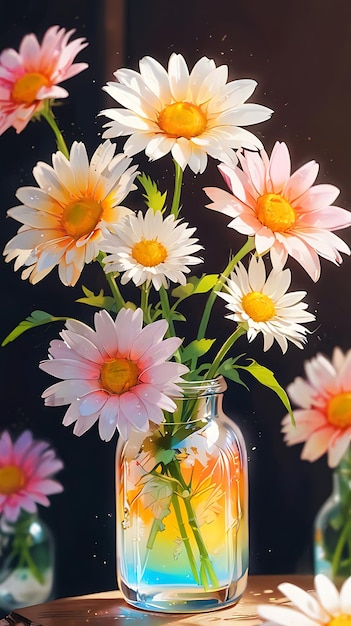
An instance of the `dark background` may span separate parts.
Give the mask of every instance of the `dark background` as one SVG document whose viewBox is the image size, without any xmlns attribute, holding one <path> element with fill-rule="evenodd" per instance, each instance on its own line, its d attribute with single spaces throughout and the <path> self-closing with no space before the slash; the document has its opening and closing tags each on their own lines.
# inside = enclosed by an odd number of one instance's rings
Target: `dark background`
<svg viewBox="0 0 351 626">
<path fill-rule="evenodd" d="M 350 121 L 351 7 L 349 0 L 297 0 L 288 4 L 277 0 L 219 0 L 207 3 L 197 0 L 162 2 L 158 0 L 100 1 L 74 0 L 49 3 L 43 0 L 1 2 L 0 49 L 18 46 L 23 35 L 34 31 L 40 39 L 49 26 L 57 24 L 87 38 L 90 44 L 76 60 L 89 62 L 89 69 L 64 84 L 71 94 L 55 111 L 68 143 L 83 138 L 91 154 L 100 141 L 103 119 L 96 114 L 103 108 L 115 105 L 101 89 L 117 68 L 124 65 L 138 70 L 138 60 L 147 53 L 166 65 L 171 52 L 182 52 L 191 68 L 201 55 L 229 65 L 230 78 L 255 78 L 259 84 L 251 100 L 271 107 L 275 112 L 271 120 L 253 127 L 269 153 L 276 140 L 288 142 L 294 169 L 313 158 L 321 164 L 318 181 L 334 184 L 342 190 L 336 204 L 351 209 L 350 153 L 351 128 Z M 40 513 L 54 531 L 57 548 L 57 596 L 73 595 L 115 588 L 114 489 L 114 461 L 116 438 L 107 444 L 100 441 L 96 427 L 79 439 L 61 424 L 64 408 L 44 408 L 40 395 L 54 381 L 38 369 L 39 360 L 46 358 L 49 343 L 62 327 L 53 325 L 28 332 L 14 343 L 0 349 L 1 367 L 1 398 L 0 427 L 11 429 L 14 435 L 29 427 L 35 437 L 49 440 L 66 466 L 59 476 L 65 492 L 51 498 L 51 506 Z M 250 574 L 312 573 L 312 527 L 315 514 L 331 491 L 331 472 L 323 458 L 312 464 L 299 460 L 301 446 L 286 448 L 280 433 L 280 422 L 286 411 L 271 392 L 252 384 L 250 393 L 231 383 L 225 397 L 225 411 L 240 424 L 247 442 L 250 476 Z M 249 347 L 243 338 L 239 348 L 274 370 L 283 387 L 303 372 L 303 361 L 321 351 L 329 357 L 334 346 L 350 349 L 350 260 L 347 256 L 340 268 L 322 260 L 322 277 L 316 285 L 294 261 L 289 262 L 293 275 L 293 290 L 306 289 L 310 310 L 316 312 L 318 322 L 303 351 L 291 346 L 284 357 L 277 345 L 264 355 L 260 337 Z M 31 124 L 18 136 L 11 128 L 0 138 L 1 172 L 1 250 L 18 229 L 17 223 L 6 217 L 7 209 L 17 204 L 15 193 L 19 186 L 34 184 L 31 171 L 37 160 L 50 162 L 55 146 L 53 136 L 44 122 Z M 36 286 L 32 286 L 1 261 L 1 338 L 37 307 L 56 315 L 75 315 L 91 324 L 93 311 L 73 301 L 81 295 L 81 287 L 67 288 L 60 283 L 56 271 Z M 242 246 L 243 238 L 226 227 L 227 219 L 203 207 L 209 201 L 201 189 L 206 186 L 224 186 L 215 162 L 211 160 L 204 174 L 196 176 L 187 168 L 184 178 L 183 211 L 205 247 L 205 272 L 219 272 L 226 264 L 229 251 Z M 169 156 L 146 167 L 164 190 L 172 184 L 172 164 Z M 223 306 L 218 306 L 211 333 L 221 338 L 230 333 L 230 322 L 223 319 Z M 86 267 L 81 282 L 96 291 L 103 285 L 103 277 L 95 267 Z M 144 167 L 146 158 L 138 154 L 134 161 Z M 128 201 L 131 208 L 138 208 L 133 193 Z M 339 233 L 350 244 L 350 230 Z M 191 312 L 190 323 L 196 323 L 196 312 Z"/>
</svg>

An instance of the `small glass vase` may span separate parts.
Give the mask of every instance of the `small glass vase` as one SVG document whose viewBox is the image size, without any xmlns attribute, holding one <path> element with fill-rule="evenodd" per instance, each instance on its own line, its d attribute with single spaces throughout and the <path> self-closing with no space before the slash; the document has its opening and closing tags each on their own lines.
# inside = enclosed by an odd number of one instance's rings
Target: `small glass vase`
<svg viewBox="0 0 351 626">
<path fill-rule="evenodd" d="M 244 440 L 239 429 L 222 411 L 222 397 L 226 387 L 224 379 L 220 377 L 212 380 L 183 383 L 183 398 L 174 398 L 178 409 L 166 421 L 147 434 L 133 431 L 128 441 L 119 438 L 116 459 L 117 550 L 118 585 L 126 601 L 132 605 L 146 610 L 181 613 L 208 611 L 235 604 L 246 589 L 248 566 L 248 498 L 247 457 Z"/>
<path fill-rule="evenodd" d="M 4 610 L 8 611 L 25 606 L 29 606 L 47 601 L 52 597 L 54 581 L 54 543 L 52 533 L 44 522 L 40 519 L 38 515 L 22 512 L 18 520 L 14 523 L 2 521 L 0 527 L 0 607 Z"/>
<path fill-rule="evenodd" d="M 321 508 L 316 516 L 314 528 L 314 566 L 316 574 L 323 573 L 335 582 L 340 583 L 351 575 L 351 448 L 333 472 L 333 489 L 330 496 Z"/>
</svg>

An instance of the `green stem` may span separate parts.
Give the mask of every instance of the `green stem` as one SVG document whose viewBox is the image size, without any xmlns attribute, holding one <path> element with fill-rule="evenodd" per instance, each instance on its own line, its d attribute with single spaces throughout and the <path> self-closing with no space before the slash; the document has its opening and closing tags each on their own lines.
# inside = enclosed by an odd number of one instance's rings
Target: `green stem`
<svg viewBox="0 0 351 626">
<path fill-rule="evenodd" d="M 341 557 L 344 546 L 349 540 L 349 537 L 351 533 L 351 520 L 349 519 L 345 525 L 341 533 L 336 546 L 333 557 L 332 562 L 332 574 L 334 577 L 337 576 Z"/>
<path fill-rule="evenodd" d="M 180 209 L 180 204 L 181 190 L 183 175 L 183 171 L 179 165 L 176 161 L 174 161 L 175 169 L 175 178 L 173 198 L 171 210 L 171 214 L 175 215 L 175 219 L 177 219 Z"/>
<path fill-rule="evenodd" d="M 32 557 L 30 553 L 30 551 L 27 547 L 23 547 L 23 554 L 24 558 L 27 563 L 30 570 L 33 576 L 40 584 L 44 584 L 44 578 L 42 574 L 39 570 Z"/>
<path fill-rule="evenodd" d="M 234 332 L 230 335 L 221 348 L 218 352 L 211 366 L 208 371 L 206 378 L 210 379 L 215 377 L 218 369 L 223 359 L 232 346 L 237 340 L 241 336 L 246 332 L 242 325 L 238 325 Z"/>
<path fill-rule="evenodd" d="M 149 299 L 150 287 L 146 286 L 146 282 L 141 285 L 140 307 L 143 312 L 144 316 L 144 324 L 151 324 L 152 320 L 150 317 L 149 312 Z"/>
<path fill-rule="evenodd" d="M 169 327 L 166 336 L 171 337 L 169 336 L 175 337 L 176 335 L 174 326 L 173 321 L 171 317 L 171 311 L 167 291 L 163 285 L 159 291 L 161 307 L 162 307 L 162 314 L 163 318 L 167 320 Z M 174 352 L 174 357 L 177 362 L 181 363 L 181 357 L 180 350 L 178 349 Z"/>
<path fill-rule="evenodd" d="M 31 515 L 22 513 L 19 519 L 15 524 L 14 529 L 13 549 L 10 555 L 10 561 L 14 560 L 17 564 L 16 567 L 21 568 L 28 567 L 32 575 L 40 584 L 44 584 L 44 578 L 33 558 L 31 553 L 32 537 L 30 536 L 29 529 L 32 519 Z"/>
<path fill-rule="evenodd" d="M 104 273 L 117 307 L 117 312 L 125 306 L 125 300 L 121 294 L 116 282 L 113 272 L 107 273 L 104 271 Z M 96 259 L 96 260 L 104 270 L 105 265 L 104 267 L 103 258 L 106 256 L 105 253 L 100 252 Z"/>
<path fill-rule="evenodd" d="M 206 546 L 203 540 L 202 535 L 197 522 L 196 517 L 191 501 L 191 497 L 189 496 L 183 498 L 188 517 L 188 522 L 193 534 L 199 551 L 201 563 L 204 568 L 209 579 L 214 588 L 219 588 L 219 582 L 210 559 Z M 187 490 L 187 486 L 182 475 L 177 460 L 169 464 L 169 472 L 184 486 L 184 490 Z M 204 580 L 203 575 L 200 579 Z"/>
<path fill-rule="evenodd" d="M 180 533 L 186 551 L 193 576 L 197 584 L 199 584 L 200 580 L 196 565 L 195 557 L 194 557 L 189 538 L 187 534 L 186 528 L 182 518 L 181 511 L 178 499 L 178 497 L 175 493 L 172 498 L 172 502 L 177 520 Z"/>
<path fill-rule="evenodd" d="M 219 280 L 213 288 L 207 300 L 205 307 L 199 326 L 197 337 L 198 340 L 204 338 L 206 333 L 207 327 L 213 306 L 217 296 L 217 292 L 222 290 L 225 283 L 226 279 L 239 261 L 247 254 L 255 248 L 254 239 L 249 237 L 247 241 L 242 247 L 235 256 L 231 259 L 221 276 Z"/>
<path fill-rule="evenodd" d="M 66 143 L 60 130 L 57 124 L 50 105 L 48 100 L 46 102 L 44 108 L 41 112 L 41 114 L 47 122 L 53 131 L 54 132 L 58 149 L 69 159 L 69 151 L 67 147 Z"/>
<path fill-rule="evenodd" d="M 164 319 L 168 322 L 169 328 L 168 336 L 176 336 L 173 321 L 171 318 L 171 311 L 169 302 L 168 295 L 166 288 L 162 286 L 159 291 L 161 307 L 162 307 L 162 315 Z"/>
</svg>

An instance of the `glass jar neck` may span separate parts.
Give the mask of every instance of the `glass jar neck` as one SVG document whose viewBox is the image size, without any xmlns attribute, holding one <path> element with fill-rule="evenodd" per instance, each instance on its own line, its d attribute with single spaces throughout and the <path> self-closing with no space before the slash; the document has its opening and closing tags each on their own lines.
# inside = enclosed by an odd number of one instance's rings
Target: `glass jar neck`
<svg viewBox="0 0 351 626">
<path fill-rule="evenodd" d="M 181 398 L 188 399 L 211 396 L 222 394 L 227 389 L 227 385 L 225 380 L 221 375 L 213 379 L 193 380 L 185 380 L 178 384 L 178 385 L 182 392 L 182 396 L 179 396 Z M 178 396 L 175 397 L 178 399 Z"/>
<path fill-rule="evenodd" d="M 334 491 L 340 492 L 351 493 L 351 445 L 338 465 L 334 470 L 333 475 L 333 481 Z"/>
<path fill-rule="evenodd" d="M 16 521 L 11 521 L 4 519 L 6 518 L 1 519 L 0 532 L 8 533 L 13 534 L 13 533 L 20 534 L 26 534 L 28 531 L 32 523 L 39 520 L 38 513 L 30 513 L 22 510 L 19 515 Z"/>
<path fill-rule="evenodd" d="M 221 410 L 223 394 L 227 387 L 225 380 L 222 376 L 212 379 L 208 379 L 189 381 L 183 381 L 178 385 L 181 391 L 181 395 L 174 395 L 173 398 L 177 407 L 176 411 L 165 419 L 166 422 L 185 422 L 201 420 L 209 420 L 217 416 Z"/>
</svg>

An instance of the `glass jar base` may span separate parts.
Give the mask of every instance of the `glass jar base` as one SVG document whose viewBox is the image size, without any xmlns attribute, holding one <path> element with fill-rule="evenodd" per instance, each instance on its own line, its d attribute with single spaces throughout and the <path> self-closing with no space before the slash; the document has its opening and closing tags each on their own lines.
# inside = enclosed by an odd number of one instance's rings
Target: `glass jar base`
<svg viewBox="0 0 351 626">
<path fill-rule="evenodd" d="M 154 590 L 150 587 L 144 594 L 142 590 L 136 591 L 127 587 L 122 581 L 120 587 L 126 602 L 137 608 L 149 611 L 169 613 L 194 613 L 214 611 L 234 605 L 239 601 L 245 590 L 247 585 L 247 571 L 242 578 L 234 583 L 230 586 L 204 592 L 195 587 L 193 588 L 171 585 L 168 586 L 164 585 L 161 593 L 159 588 Z"/>
</svg>

